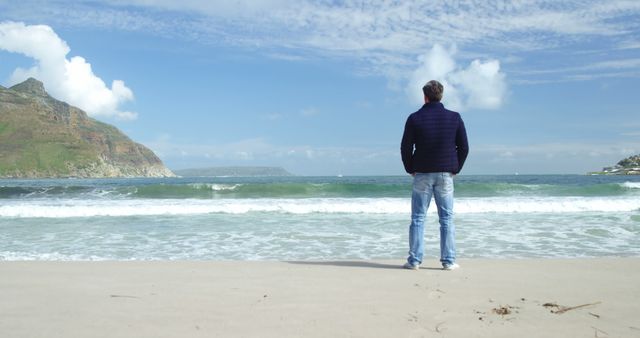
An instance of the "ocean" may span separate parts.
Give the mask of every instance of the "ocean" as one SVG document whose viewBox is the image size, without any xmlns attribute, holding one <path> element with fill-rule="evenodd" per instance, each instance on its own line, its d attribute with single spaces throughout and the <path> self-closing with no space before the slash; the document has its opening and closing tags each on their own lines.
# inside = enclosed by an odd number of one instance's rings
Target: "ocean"
<svg viewBox="0 0 640 338">
<path fill-rule="evenodd" d="M 0 180 L 0 260 L 53 260 L 57 261 L 100 260 L 299 260 L 404 259 L 407 254 L 408 226 L 410 222 L 411 176 L 375 176 L 371 177 L 216 177 L 203 178 Z M 460 175 L 455 178 L 455 222 L 459 258 L 556 258 L 618 256 L 640 256 L 640 176 L 533 175 L 487 176 Z M 427 217 L 425 259 L 438 259 L 438 224 L 433 202 Z"/>
</svg>

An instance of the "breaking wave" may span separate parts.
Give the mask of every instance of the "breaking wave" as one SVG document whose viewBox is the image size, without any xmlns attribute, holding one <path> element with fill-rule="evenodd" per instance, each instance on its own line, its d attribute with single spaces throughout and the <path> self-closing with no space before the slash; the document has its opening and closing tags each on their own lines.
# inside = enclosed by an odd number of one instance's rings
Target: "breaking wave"
<svg viewBox="0 0 640 338">
<path fill-rule="evenodd" d="M 46 200 L 14 201 L 0 206 L 0 217 L 27 218 L 54 218 L 77 217 L 110 216 L 116 217 L 166 215 L 191 215 L 217 213 L 223 214 L 272 213 L 309 214 L 313 213 L 386 214 L 410 213 L 410 198 L 319 198 L 297 199 L 262 199 L 224 199 L 210 200 L 188 199 L 166 199 L 162 200 L 148 199 L 118 200 L 62 200 L 50 201 Z M 567 213 L 590 212 L 626 212 L 640 210 L 640 197 L 595 198 L 585 197 L 565 197 L 509 198 L 493 197 L 491 198 L 458 198 L 455 202 L 455 213 Z M 429 212 L 435 212 L 435 206 L 433 202 Z"/>
</svg>

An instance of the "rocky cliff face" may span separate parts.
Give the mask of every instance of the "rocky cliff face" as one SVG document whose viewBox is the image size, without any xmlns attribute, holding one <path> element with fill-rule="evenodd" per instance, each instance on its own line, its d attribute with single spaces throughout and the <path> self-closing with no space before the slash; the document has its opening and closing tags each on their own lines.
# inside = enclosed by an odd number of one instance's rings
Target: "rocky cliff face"
<svg viewBox="0 0 640 338">
<path fill-rule="evenodd" d="M 134 142 L 116 128 L 89 117 L 84 111 L 53 98 L 47 94 L 42 83 L 32 78 L 8 89 L 0 87 L 0 177 L 23 178 L 67 177 L 95 178 L 110 177 L 168 177 L 175 176 L 152 151 L 140 144 Z"/>
</svg>

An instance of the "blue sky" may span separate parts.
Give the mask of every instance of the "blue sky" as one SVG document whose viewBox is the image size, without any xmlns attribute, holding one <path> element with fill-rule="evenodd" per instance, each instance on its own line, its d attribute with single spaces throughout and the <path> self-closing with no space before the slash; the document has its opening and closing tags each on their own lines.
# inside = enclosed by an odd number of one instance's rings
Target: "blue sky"
<svg viewBox="0 0 640 338">
<path fill-rule="evenodd" d="M 463 174 L 583 173 L 611 165 L 623 158 L 640 152 L 640 47 L 640 1 L 584 1 L 386 2 L 265 0 L 220 2 L 190 0 L 82 1 L 0 1 L 0 85 L 9 86 L 35 75 L 53 96 L 81 107 L 95 118 L 115 125 L 135 140 L 148 146 L 172 169 L 209 166 L 246 165 L 282 166 L 298 175 L 331 175 L 404 174 L 399 155 L 399 142 L 406 117 L 421 106 L 421 85 L 432 78 L 445 83 L 445 105 L 460 112 L 468 128 L 471 152 Z"/>
</svg>

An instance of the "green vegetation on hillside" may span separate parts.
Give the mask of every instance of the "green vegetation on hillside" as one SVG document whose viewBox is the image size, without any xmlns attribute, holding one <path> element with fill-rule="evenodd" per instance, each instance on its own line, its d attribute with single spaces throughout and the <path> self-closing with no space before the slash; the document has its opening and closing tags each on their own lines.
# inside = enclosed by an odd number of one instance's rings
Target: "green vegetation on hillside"
<svg viewBox="0 0 640 338">
<path fill-rule="evenodd" d="M 638 155 L 631 156 L 620 161 L 614 166 L 608 167 L 603 168 L 603 170 L 599 172 L 594 172 L 588 173 L 594 175 L 640 175 L 640 154 Z"/>
<path fill-rule="evenodd" d="M 49 96 L 40 82 L 32 78 L 8 89 L 0 88 L 0 177 L 104 177 L 127 176 L 169 176 L 173 175 L 149 149 L 133 142 L 116 128 L 88 117 L 85 112 Z"/>
</svg>

